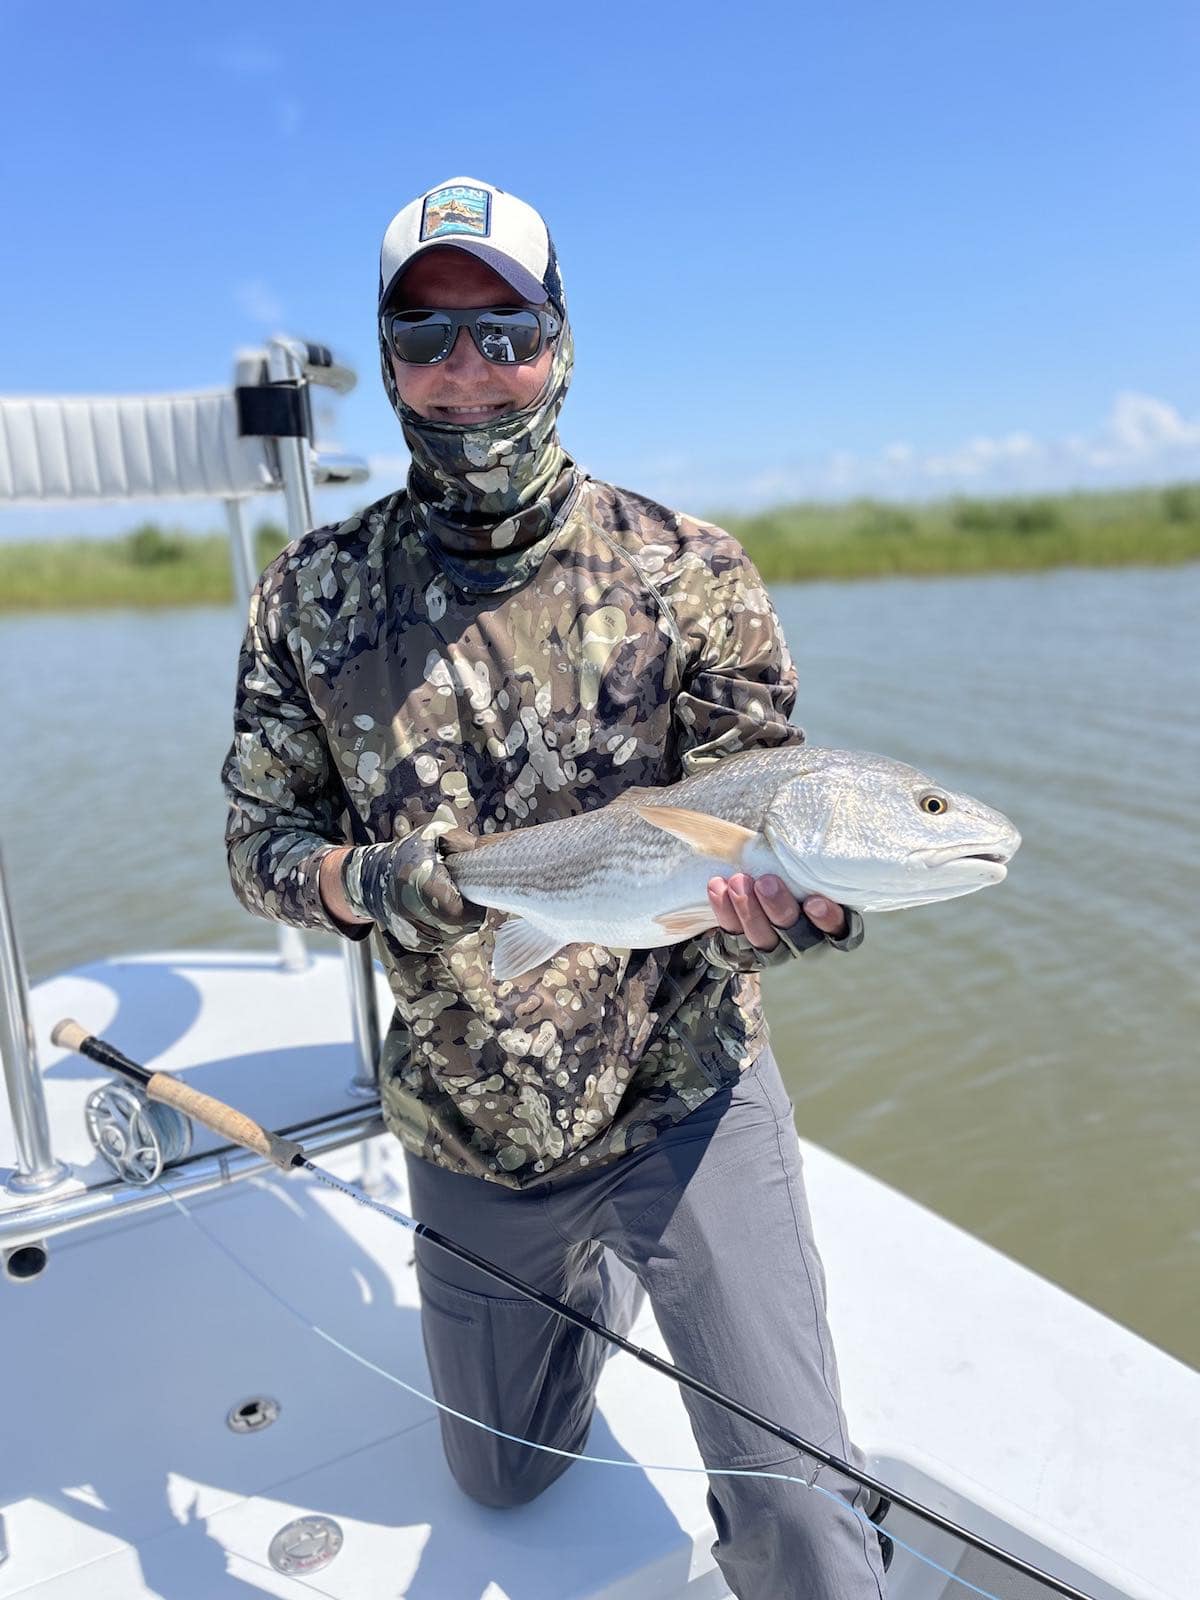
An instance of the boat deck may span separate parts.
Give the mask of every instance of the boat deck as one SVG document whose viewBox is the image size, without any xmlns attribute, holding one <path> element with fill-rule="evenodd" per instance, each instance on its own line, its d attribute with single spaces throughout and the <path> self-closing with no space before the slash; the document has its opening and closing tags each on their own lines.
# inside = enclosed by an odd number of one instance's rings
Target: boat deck
<svg viewBox="0 0 1200 1600">
<path fill-rule="evenodd" d="M 621 1353 L 607 1362 L 588 1450 L 632 1463 L 622 1468 L 579 1463 L 532 1505 L 503 1513 L 476 1506 L 457 1490 L 442 1460 L 434 1408 L 354 1361 L 304 1324 L 311 1323 L 412 1386 L 427 1391 L 410 1234 L 301 1175 L 270 1174 L 225 1185 L 185 1202 L 207 1229 L 301 1315 L 299 1321 L 170 1206 L 50 1238 L 47 1270 L 28 1284 L 0 1280 L 5 1392 L 0 1504 L 9 1557 L 0 1564 L 0 1597 L 203 1600 L 246 1593 L 453 1600 L 720 1600 L 727 1592 L 711 1557 L 704 1474 L 658 1470 L 638 1462 L 700 1466 L 677 1389 Z M 875 1474 L 1097 1596 L 1192 1600 L 1200 1593 L 1200 1548 L 1189 1534 L 1200 1499 L 1200 1375 L 874 1179 L 802 1139 L 811 1208 L 829 1282 L 830 1310 L 851 1427 Z M 274 1128 L 356 1106 L 342 963 L 324 954 L 303 974 L 284 973 L 272 957 L 200 950 L 102 962 L 38 985 L 31 996 L 56 1153 L 73 1164 L 77 1188 L 111 1178 L 85 1139 L 82 1104 L 103 1070 L 48 1044 L 51 1024 L 68 1014 L 145 1065 L 170 1069 Z M 335 1518 L 345 1541 L 329 1566 L 300 1578 L 273 1571 L 267 1550 L 282 1525 L 309 1513 Z M 1003 1600 L 1035 1590 L 894 1509 L 885 1526 Z M 384 1200 L 406 1207 L 400 1148 L 385 1134 L 320 1159 L 339 1176 L 359 1182 L 366 1159 Z M 888 1600 L 971 1594 L 896 1550 Z M 231 1432 L 228 1413 L 258 1395 L 279 1402 L 279 1419 L 258 1433 Z M 632 1337 L 664 1349 L 648 1309 Z M 14 1162 L 11 1130 L 0 1126 L 0 1168 Z M 197 1128 L 197 1153 L 218 1144 Z M 22 1201 L 3 1195 L 0 1216 Z"/>
</svg>

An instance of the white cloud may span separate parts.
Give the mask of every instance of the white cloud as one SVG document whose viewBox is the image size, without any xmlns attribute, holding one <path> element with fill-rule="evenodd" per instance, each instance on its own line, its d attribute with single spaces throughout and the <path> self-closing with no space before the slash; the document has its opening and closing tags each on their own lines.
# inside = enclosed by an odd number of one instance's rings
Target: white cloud
<svg viewBox="0 0 1200 1600">
<path fill-rule="evenodd" d="M 1133 392 L 1121 392 L 1116 398 L 1109 422 L 1110 454 L 1134 459 L 1166 453 L 1174 449 L 1200 448 L 1200 417 L 1190 422 L 1183 418 L 1175 408 L 1163 401 Z"/>
<path fill-rule="evenodd" d="M 244 281 L 236 285 L 233 293 L 235 302 L 244 315 L 254 322 L 269 326 L 274 330 L 280 328 L 285 320 L 283 303 L 264 281 L 257 279 Z"/>
<path fill-rule="evenodd" d="M 912 460 L 914 456 L 914 451 L 912 446 L 906 443 L 901 442 L 888 445 L 883 452 L 883 459 L 892 464 L 903 464 Z"/>
<path fill-rule="evenodd" d="M 932 498 L 960 492 L 979 494 L 1028 493 L 1200 478 L 1200 416 L 1187 417 L 1167 401 L 1131 390 L 1118 392 L 1104 421 L 1092 433 L 1074 433 L 1058 439 L 1040 440 L 1024 429 L 997 436 L 977 435 L 947 449 L 921 452 L 908 441 L 892 440 L 873 455 L 844 451 L 774 463 L 711 459 L 643 461 L 620 478 L 669 503 L 692 509 L 753 509 L 792 500 L 839 499 L 862 495 L 908 499 Z"/>
<path fill-rule="evenodd" d="M 1038 460 L 1043 452 L 1043 447 L 1027 433 L 1015 432 L 1001 438 L 975 437 L 959 448 L 946 454 L 930 454 L 920 458 L 911 448 L 904 462 L 906 469 L 922 473 L 931 478 L 970 479 L 997 469 L 1003 470 Z"/>
<path fill-rule="evenodd" d="M 252 80 L 280 79 L 288 69 L 285 57 L 278 49 L 250 36 L 238 36 L 219 43 L 209 58 L 223 74 L 234 78 Z M 277 131 L 286 138 L 294 136 L 299 130 L 302 120 L 302 104 L 296 96 L 284 94 L 263 103 L 271 106 Z"/>
</svg>

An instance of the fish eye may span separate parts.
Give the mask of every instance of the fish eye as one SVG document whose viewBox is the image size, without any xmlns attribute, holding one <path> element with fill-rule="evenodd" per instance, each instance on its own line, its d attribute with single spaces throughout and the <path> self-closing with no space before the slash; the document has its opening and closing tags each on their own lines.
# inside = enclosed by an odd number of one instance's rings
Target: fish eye
<svg viewBox="0 0 1200 1600">
<path fill-rule="evenodd" d="M 949 810 L 949 803 L 946 797 L 937 793 L 929 792 L 920 797 L 919 804 L 922 810 L 928 814 L 933 815 L 943 814 Z"/>
</svg>

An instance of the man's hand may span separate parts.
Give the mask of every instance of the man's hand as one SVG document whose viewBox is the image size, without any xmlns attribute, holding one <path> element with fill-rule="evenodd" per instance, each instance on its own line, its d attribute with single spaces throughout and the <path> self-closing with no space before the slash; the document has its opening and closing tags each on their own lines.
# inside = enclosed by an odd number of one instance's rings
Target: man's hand
<svg viewBox="0 0 1200 1600">
<path fill-rule="evenodd" d="M 356 919 L 370 918 L 405 948 L 424 951 L 433 950 L 479 929 L 486 915 L 484 909 L 464 901 L 445 866 L 441 851 L 454 852 L 471 848 L 475 841 L 461 830 L 425 826 L 397 841 L 353 847 L 341 865 L 343 900 Z"/>
<path fill-rule="evenodd" d="M 768 952 L 779 944 L 777 929 L 791 929 L 803 915 L 821 932 L 836 939 L 844 937 L 849 926 L 844 908 L 820 896 L 809 896 L 801 904 L 782 881 L 771 873 L 756 880 L 744 872 L 727 879 L 715 877 L 707 885 L 710 903 L 719 926 L 727 933 L 744 935 L 755 948 Z"/>
</svg>

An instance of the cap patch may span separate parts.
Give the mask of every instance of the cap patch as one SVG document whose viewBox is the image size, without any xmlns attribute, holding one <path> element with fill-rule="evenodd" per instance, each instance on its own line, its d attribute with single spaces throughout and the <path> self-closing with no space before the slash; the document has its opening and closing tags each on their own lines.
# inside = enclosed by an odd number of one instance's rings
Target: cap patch
<svg viewBox="0 0 1200 1600">
<path fill-rule="evenodd" d="M 490 230 L 490 195 L 488 191 L 469 185 L 450 185 L 431 192 L 424 201 L 419 238 L 421 242 L 446 235 L 463 234 L 486 237 Z"/>
</svg>

